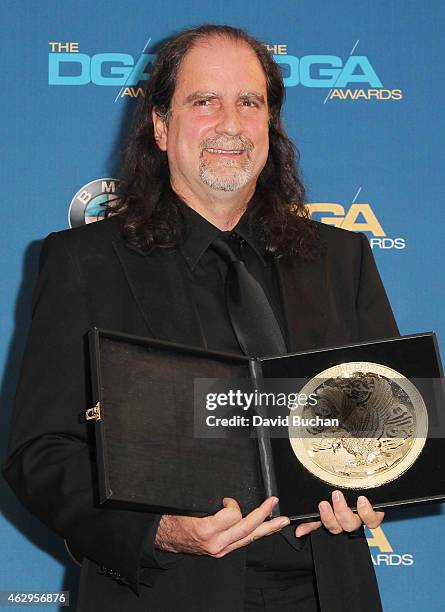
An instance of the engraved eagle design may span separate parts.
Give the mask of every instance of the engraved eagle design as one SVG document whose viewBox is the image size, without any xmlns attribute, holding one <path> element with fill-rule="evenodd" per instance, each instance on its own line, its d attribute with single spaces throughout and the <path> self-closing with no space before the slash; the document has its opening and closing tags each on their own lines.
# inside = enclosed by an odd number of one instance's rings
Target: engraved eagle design
<svg viewBox="0 0 445 612">
<path fill-rule="evenodd" d="M 327 381 L 317 391 L 317 403 L 315 407 L 306 406 L 305 412 L 310 411 L 324 419 L 338 419 L 338 427 L 330 427 L 319 426 L 306 428 L 309 433 L 324 436 L 313 442 L 312 451 L 317 452 L 330 450 L 336 453 L 342 448 L 352 455 L 353 459 L 344 467 L 348 469 L 355 467 L 364 467 L 393 456 L 395 450 L 403 444 L 407 438 L 413 435 L 414 419 L 401 398 L 394 394 L 391 384 L 386 378 L 372 373 L 357 373 L 350 377 L 341 377 Z"/>
</svg>

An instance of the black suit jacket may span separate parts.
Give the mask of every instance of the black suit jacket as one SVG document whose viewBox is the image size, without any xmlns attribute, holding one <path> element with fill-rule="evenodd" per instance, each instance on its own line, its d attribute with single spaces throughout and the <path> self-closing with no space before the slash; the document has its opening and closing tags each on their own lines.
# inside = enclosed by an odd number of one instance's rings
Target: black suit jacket
<svg viewBox="0 0 445 612">
<path fill-rule="evenodd" d="M 33 300 L 33 317 L 12 419 L 9 454 L 4 466 L 5 477 L 24 504 L 47 525 L 69 541 L 70 547 L 83 560 L 78 611 L 168 611 L 179 610 L 235 612 L 242 610 L 245 552 L 244 548 L 222 558 L 155 552 L 153 544 L 160 516 L 154 514 L 102 508 L 97 505 L 94 448 L 90 427 L 79 421 L 79 414 L 92 405 L 85 334 L 92 326 L 201 346 L 203 341 L 184 276 L 182 255 L 174 248 L 155 248 L 147 253 L 127 246 L 121 235 L 121 220 L 115 217 L 91 225 L 50 235 L 43 244 L 40 273 Z M 293 256 L 276 261 L 292 352 L 399 334 L 365 236 L 319 224 L 320 237 L 326 247 L 320 261 L 308 262 Z M 339 612 L 345 609 L 372 612 L 381 609 L 375 577 L 364 533 L 332 535 L 321 528 L 311 535 L 322 612 Z M 141 568 L 141 550 L 148 538 L 153 548 Z"/>
</svg>

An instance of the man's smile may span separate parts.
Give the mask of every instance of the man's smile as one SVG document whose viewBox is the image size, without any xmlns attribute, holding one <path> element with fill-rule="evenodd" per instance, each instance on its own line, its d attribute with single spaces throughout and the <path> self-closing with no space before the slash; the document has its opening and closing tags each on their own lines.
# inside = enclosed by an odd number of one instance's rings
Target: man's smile
<svg viewBox="0 0 445 612">
<path fill-rule="evenodd" d="M 237 156 L 241 155 L 246 151 L 243 149 L 230 149 L 210 148 L 205 148 L 204 151 L 211 154 L 223 155 L 232 156 Z"/>
</svg>

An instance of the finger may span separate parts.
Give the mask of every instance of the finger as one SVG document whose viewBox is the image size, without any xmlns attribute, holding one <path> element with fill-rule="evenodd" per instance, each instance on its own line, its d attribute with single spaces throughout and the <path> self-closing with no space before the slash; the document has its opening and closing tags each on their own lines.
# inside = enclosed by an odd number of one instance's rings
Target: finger
<svg viewBox="0 0 445 612">
<path fill-rule="evenodd" d="M 263 502 L 260 506 L 249 513 L 248 515 L 226 530 L 223 536 L 224 547 L 247 537 L 260 525 L 264 522 L 271 513 L 273 508 L 279 500 L 275 497 L 270 497 Z M 287 518 L 285 517 L 278 517 L 267 522 L 272 524 L 272 528 Z"/>
<path fill-rule="evenodd" d="M 265 521 L 245 537 L 239 540 L 230 543 L 219 553 L 214 557 L 221 557 L 237 549 L 250 544 L 262 537 L 268 536 L 278 532 L 285 526 L 289 525 L 290 521 L 288 517 L 281 516 L 269 521 Z"/>
<path fill-rule="evenodd" d="M 329 530 L 331 533 L 336 534 L 341 533 L 343 530 L 337 519 L 331 506 L 327 501 L 323 501 L 319 503 L 319 508 L 321 521 L 325 528 Z"/>
<path fill-rule="evenodd" d="M 319 521 L 315 521 L 317 522 L 312 522 L 304 523 L 300 524 L 295 531 L 295 536 L 297 537 L 301 537 L 308 534 L 313 531 L 319 528 L 323 524 Z"/>
<path fill-rule="evenodd" d="M 259 507 L 254 510 L 243 519 L 239 505 L 233 498 L 224 498 L 223 503 L 224 507 L 214 515 L 204 518 L 199 526 L 199 539 L 206 543 L 206 549 L 214 556 L 231 544 L 246 537 L 269 516 L 272 511 L 273 507 L 279 500 L 275 497 L 269 497 Z"/>
<path fill-rule="evenodd" d="M 378 511 L 374 511 L 373 507 L 367 498 L 363 496 L 359 496 L 357 503 L 357 510 L 358 514 L 365 525 L 369 528 L 374 529 L 380 525 L 384 517 L 384 512 Z"/>
<path fill-rule="evenodd" d="M 332 494 L 333 506 L 333 510 L 337 521 L 342 529 L 347 532 L 351 532 L 357 530 L 362 524 L 361 518 L 356 514 L 352 510 L 347 504 L 343 494 L 341 491 L 334 491 Z"/>
<path fill-rule="evenodd" d="M 219 531 L 227 529 L 237 523 L 242 519 L 242 515 L 240 507 L 237 501 L 232 498 L 223 498 L 223 508 L 211 516 L 207 517 L 209 523 L 214 527 L 215 531 Z"/>
</svg>

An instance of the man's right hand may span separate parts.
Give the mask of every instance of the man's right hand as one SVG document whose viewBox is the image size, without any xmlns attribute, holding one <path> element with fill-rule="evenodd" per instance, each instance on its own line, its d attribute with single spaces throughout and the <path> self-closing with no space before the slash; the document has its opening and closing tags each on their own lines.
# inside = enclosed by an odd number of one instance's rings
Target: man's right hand
<svg viewBox="0 0 445 612">
<path fill-rule="evenodd" d="M 282 516 L 266 521 L 278 501 L 277 497 L 269 497 L 260 506 L 243 518 L 238 503 L 233 498 L 223 498 L 223 508 L 213 515 L 202 518 L 182 516 L 163 515 L 158 528 L 155 543 L 159 549 L 171 552 L 186 553 L 211 556 L 219 559 L 232 551 L 247 545 L 260 538 L 279 531 L 290 523 L 289 518 Z"/>
</svg>

